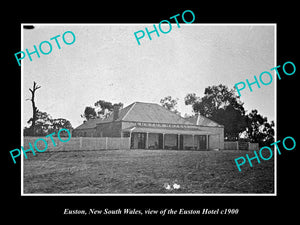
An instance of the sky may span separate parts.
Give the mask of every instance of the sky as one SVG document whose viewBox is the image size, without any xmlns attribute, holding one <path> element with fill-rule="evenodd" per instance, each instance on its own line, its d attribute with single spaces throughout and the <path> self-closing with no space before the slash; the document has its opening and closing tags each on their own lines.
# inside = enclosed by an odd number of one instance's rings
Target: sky
<svg viewBox="0 0 300 225">
<path fill-rule="evenodd" d="M 26 56 L 22 61 L 22 82 L 23 126 L 28 126 L 27 121 L 32 115 L 31 101 L 25 101 L 32 96 L 28 89 L 32 88 L 34 80 L 42 87 L 36 91 L 36 105 L 40 111 L 49 113 L 53 118 L 64 118 L 70 121 L 74 129 L 84 121 L 80 116 L 87 105 L 94 107 L 94 103 L 100 99 L 114 103 L 124 102 L 124 107 L 136 101 L 145 102 L 159 103 L 161 99 L 169 95 L 178 99 L 177 110 L 182 114 L 192 114 L 192 107 L 184 105 L 184 98 L 189 92 L 203 98 L 205 87 L 222 84 L 232 89 L 236 83 L 247 80 L 254 82 L 254 75 L 258 76 L 264 71 L 268 71 L 275 66 L 275 26 L 270 24 L 246 24 L 186 24 L 182 22 L 179 29 L 176 24 L 172 24 L 172 30 L 166 34 L 160 33 L 159 38 L 155 33 L 151 33 L 152 41 L 145 35 L 139 46 L 133 33 L 147 28 L 151 31 L 154 24 L 96 24 L 34 24 L 35 28 L 31 30 L 22 29 L 22 52 L 26 49 L 30 52 L 34 51 L 33 45 L 39 46 L 42 41 L 49 41 L 52 45 L 52 52 L 46 56 L 40 53 L 40 58 L 35 54 L 31 55 L 32 61 Z M 275 78 L 272 83 L 266 86 L 262 85 L 260 89 L 254 84 L 252 93 L 248 88 L 241 91 L 241 99 L 247 112 L 256 109 L 270 121 L 275 119 Z M 74 44 L 66 45 L 62 39 L 62 35 L 67 31 L 72 31 L 76 38 Z M 49 40 L 57 35 L 61 50 L 57 46 L 54 40 Z M 73 37 L 69 34 L 65 34 L 66 41 L 71 42 Z M 49 50 L 46 43 L 42 46 L 45 53 Z M 272 70 L 273 78 L 277 77 Z M 161 29 L 168 30 L 168 26 Z"/>
</svg>

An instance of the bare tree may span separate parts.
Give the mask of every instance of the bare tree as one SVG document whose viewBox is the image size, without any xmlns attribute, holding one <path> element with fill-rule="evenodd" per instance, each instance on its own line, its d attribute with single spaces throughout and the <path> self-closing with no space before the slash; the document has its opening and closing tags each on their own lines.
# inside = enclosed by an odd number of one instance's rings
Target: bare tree
<svg viewBox="0 0 300 225">
<path fill-rule="evenodd" d="M 29 92 L 30 90 L 32 97 L 31 95 L 31 99 L 27 99 L 25 100 L 30 100 L 32 102 L 33 114 L 31 122 L 30 132 L 32 136 L 35 136 L 35 125 L 37 118 L 37 114 L 38 110 L 35 104 L 35 91 L 39 89 L 40 88 L 42 87 L 40 86 L 38 86 L 34 80 L 33 89 L 29 88 Z"/>
</svg>

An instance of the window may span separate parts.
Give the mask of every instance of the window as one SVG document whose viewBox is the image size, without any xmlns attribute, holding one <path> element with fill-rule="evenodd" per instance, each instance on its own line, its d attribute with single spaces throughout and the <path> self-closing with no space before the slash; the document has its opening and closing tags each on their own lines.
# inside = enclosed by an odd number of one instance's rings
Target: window
<svg viewBox="0 0 300 225">
<path fill-rule="evenodd" d="M 130 137 L 130 132 L 123 132 L 123 137 Z"/>
</svg>

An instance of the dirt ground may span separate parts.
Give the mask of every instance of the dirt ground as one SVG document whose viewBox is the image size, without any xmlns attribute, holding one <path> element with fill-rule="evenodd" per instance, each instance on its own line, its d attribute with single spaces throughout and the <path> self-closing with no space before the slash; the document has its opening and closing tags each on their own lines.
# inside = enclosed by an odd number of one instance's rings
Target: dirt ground
<svg viewBox="0 0 300 225">
<path fill-rule="evenodd" d="M 39 194 L 51 193 L 56 194 L 68 194 L 66 193 L 79 194 L 81 193 L 88 194 L 94 193 L 99 194 L 124 194 L 147 193 L 161 194 L 192 193 L 196 194 L 213 193 L 217 194 L 228 193 L 274 193 L 274 163 L 273 158 L 267 161 L 262 161 L 259 165 L 256 160 L 252 160 L 253 168 L 247 163 L 241 166 L 242 172 L 238 171 L 234 159 L 247 153 L 251 156 L 254 152 L 246 151 L 187 151 L 165 150 L 111 150 L 109 151 L 79 151 L 57 152 L 51 151 L 37 154 L 36 156 L 29 156 L 28 159 L 24 159 L 24 181 L 23 186 L 24 190 L 24 194 L 34 193 Z"/>
</svg>

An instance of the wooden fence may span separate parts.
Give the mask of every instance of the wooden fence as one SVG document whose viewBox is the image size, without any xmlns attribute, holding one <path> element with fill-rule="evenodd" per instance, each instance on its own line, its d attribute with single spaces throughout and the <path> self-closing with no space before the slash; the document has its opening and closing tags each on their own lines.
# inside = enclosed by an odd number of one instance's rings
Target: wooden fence
<svg viewBox="0 0 300 225">
<path fill-rule="evenodd" d="M 48 145 L 47 150 L 62 151 L 85 150 L 105 150 L 130 149 L 130 138 L 112 137 L 73 137 L 67 142 L 62 142 L 56 137 L 52 137 L 56 145 L 54 148 L 52 141 L 50 137 L 46 138 L 47 137 L 29 137 L 25 136 L 23 144 L 25 150 L 30 148 L 29 143 L 30 142 L 33 148 L 36 140 L 40 138 L 46 140 Z M 45 147 L 45 143 L 41 140 L 36 142 L 37 149 L 43 150 Z M 65 140 L 68 138 L 63 138 L 61 139 Z"/>
<path fill-rule="evenodd" d="M 251 150 L 251 151 L 255 150 L 259 150 L 259 146 L 258 143 L 243 142 L 235 141 L 225 141 L 224 144 L 224 150 Z"/>
</svg>

